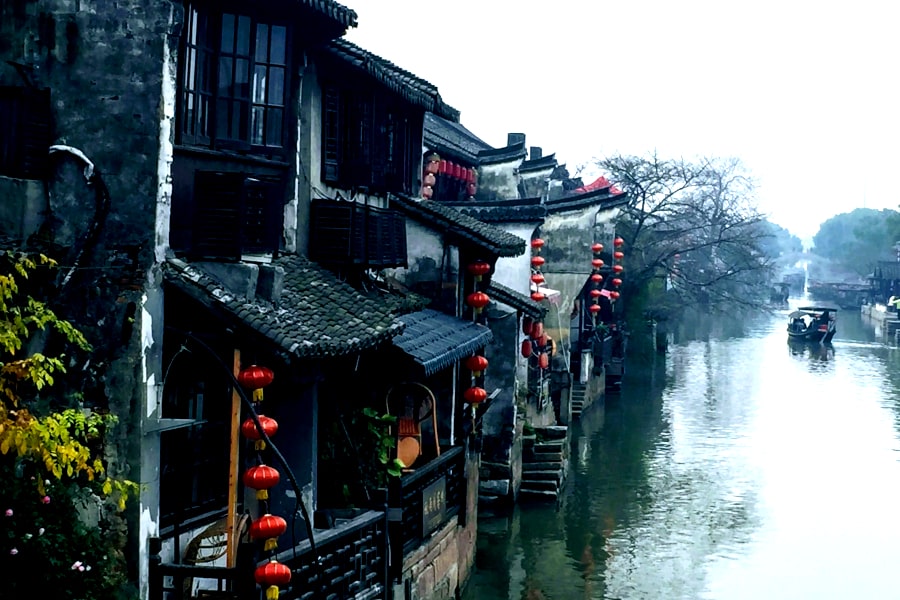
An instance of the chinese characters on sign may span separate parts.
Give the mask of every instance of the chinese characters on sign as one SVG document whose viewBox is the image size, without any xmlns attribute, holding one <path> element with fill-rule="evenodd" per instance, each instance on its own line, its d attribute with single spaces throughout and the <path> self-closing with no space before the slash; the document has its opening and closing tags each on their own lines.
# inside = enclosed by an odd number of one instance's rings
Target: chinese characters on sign
<svg viewBox="0 0 900 600">
<path fill-rule="evenodd" d="M 443 476 L 423 489 L 422 494 L 422 536 L 427 535 L 439 527 L 443 522 L 446 509 L 446 481 Z"/>
</svg>

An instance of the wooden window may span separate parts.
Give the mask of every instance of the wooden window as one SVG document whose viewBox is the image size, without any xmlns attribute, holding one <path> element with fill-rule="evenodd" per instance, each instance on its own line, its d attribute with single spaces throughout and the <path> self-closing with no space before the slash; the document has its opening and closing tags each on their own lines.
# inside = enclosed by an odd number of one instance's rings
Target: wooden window
<svg viewBox="0 0 900 600">
<path fill-rule="evenodd" d="M 24 179 L 43 179 L 47 177 L 48 151 L 51 142 L 51 124 L 50 93 L 48 89 L 40 90 L 31 88 L 7 86 L 0 86 L 0 175 Z"/>
<path fill-rule="evenodd" d="M 388 94 L 364 90 L 352 90 L 334 85 L 326 85 L 323 94 L 323 120 L 322 177 L 324 181 L 346 187 L 363 187 L 378 191 L 397 191 L 409 193 L 411 189 L 413 152 L 411 146 L 411 134 L 408 116 L 399 101 Z"/>
<path fill-rule="evenodd" d="M 242 256 L 253 254 L 272 254 L 278 251 L 282 221 L 282 209 L 281 194 L 283 190 L 280 182 L 236 172 L 222 172 L 198 171 L 195 175 L 194 195 L 195 199 L 191 254 L 196 258 L 214 258 L 230 260 L 240 260 Z"/>
<path fill-rule="evenodd" d="M 251 16 L 211 11 L 189 7 L 184 37 L 180 102 L 180 142 L 187 144 L 265 152 L 280 151 L 284 146 L 285 119 L 288 82 L 288 28 L 283 25 L 260 21 Z"/>
</svg>

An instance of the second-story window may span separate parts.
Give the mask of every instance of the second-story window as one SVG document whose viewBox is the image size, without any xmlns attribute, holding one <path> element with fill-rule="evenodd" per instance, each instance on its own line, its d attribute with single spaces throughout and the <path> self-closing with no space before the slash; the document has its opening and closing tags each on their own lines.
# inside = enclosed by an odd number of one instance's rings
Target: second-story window
<svg viewBox="0 0 900 600">
<path fill-rule="evenodd" d="M 187 12 L 183 54 L 180 99 L 180 143 L 222 149 L 226 148 L 278 153 L 284 147 L 284 131 L 287 71 L 287 29 L 285 25 L 261 21 L 252 16 L 217 12 L 190 6 Z"/>
</svg>

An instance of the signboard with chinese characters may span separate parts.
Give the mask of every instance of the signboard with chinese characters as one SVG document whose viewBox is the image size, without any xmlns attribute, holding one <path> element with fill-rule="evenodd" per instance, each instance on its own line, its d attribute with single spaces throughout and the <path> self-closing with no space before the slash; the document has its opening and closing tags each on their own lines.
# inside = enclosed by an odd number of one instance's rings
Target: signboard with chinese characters
<svg viewBox="0 0 900 600">
<path fill-rule="evenodd" d="M 422 534 L 424 537 L 439 527 L 443 523 L 446 510 L 446 482 L 445 477 L 441 477 L 423 489 L 422 494 Z"/>
</svg>

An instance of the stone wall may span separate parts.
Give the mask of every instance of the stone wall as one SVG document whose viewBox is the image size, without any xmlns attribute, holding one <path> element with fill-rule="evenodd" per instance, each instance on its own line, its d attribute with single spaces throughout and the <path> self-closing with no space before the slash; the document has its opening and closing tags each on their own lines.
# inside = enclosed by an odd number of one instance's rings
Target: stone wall
<svg viewBox="0 0 900 600">
<path fill-rule="evenodd" d="M 471 573 L 474 563 L 477 526 L 478 456 L 470 452 L 467 456 L 466 472 L 468 476 L 464 526 L 455 518 L 434 533 L 415 550 L 404 557 L 401 582 L 395 586 L 393 598 L 397 600 L 453 600 L 457 599 Z"/>
</svg>

